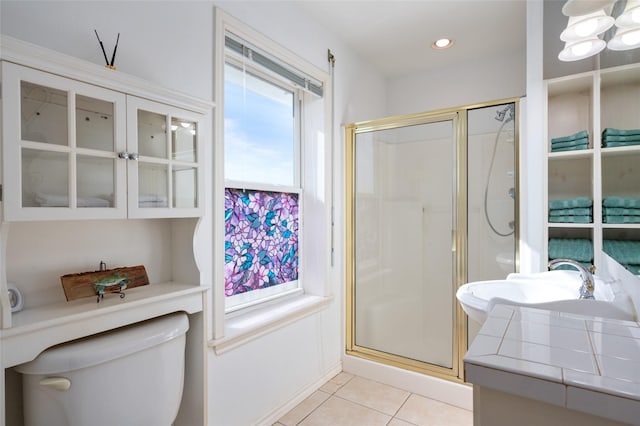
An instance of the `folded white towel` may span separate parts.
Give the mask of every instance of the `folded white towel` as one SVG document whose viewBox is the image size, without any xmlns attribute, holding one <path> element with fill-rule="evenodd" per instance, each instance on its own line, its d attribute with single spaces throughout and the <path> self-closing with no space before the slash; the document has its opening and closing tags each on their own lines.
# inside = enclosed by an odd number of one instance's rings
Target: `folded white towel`
<svg viewBox="0 0 640 426">
<path fill-rule="evenodd" d="M 57 195 L 41 193 L 35 193 L 35 200 L 39 205 L 41 207 L 69 207 L 68 197 L 65 195 Z M 77 200 L 77 207 L 109 207 L 112 205 L 108 200 L 96 197 L 79 197 Z"/>
<path fill-rule="evenodd" d="M 140 203 L 147 202 L 157 202 L 166 204 L 167 202 L 167 197 L 162 195 L 156 194 L 140 194 L 138 198 Z"/>
</svg>

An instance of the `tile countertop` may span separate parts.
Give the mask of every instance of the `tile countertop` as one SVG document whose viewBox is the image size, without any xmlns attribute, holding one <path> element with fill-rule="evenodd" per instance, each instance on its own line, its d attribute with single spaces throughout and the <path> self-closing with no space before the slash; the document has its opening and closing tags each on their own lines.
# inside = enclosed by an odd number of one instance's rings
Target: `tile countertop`
<svg viewBox="0 0 640 426">
<path fill-rule="evenodd" d="M 466 380 L 477 385 L 631 424 L 640 425 L 640 323 L 564 313 L 554 311 L 502 305 L 497 305 L 491 312 L 468 351 L 464 359 Z"/>
</svg>

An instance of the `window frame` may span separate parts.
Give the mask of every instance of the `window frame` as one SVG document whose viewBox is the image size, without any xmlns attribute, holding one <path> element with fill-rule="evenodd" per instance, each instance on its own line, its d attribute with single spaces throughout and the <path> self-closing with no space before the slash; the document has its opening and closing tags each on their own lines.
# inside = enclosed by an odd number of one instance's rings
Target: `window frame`
<svg viewBox="0 0 640 426">
<path fill-rule="evenodd" d="M 328 308 L 332 303 L 330 280 L 332 276 L 331 261 L 332 243 L 332 142 L 332 81 L 329 73 L 309 63 L 220 9 L 215 9 L 216 22 L 214 44 L 214 95 L 217 105 L 214 116 L 215 142 L 213 146 L 213 190 L 211 231 L 213 235 L 212 291 L 207 303 L 211 327 L 207 330 L 209 345 L 219 354 L 240 346 L 258 337 Z M 302 289 L 300 293 L 257 304 L 253 307 L 231 313 L 225 313 L 224 260 L 224 208 L 224 196 L 226 184 L 224 177 L 224 67 L 226 55 L 225 36 L 228 31 L 323 84 L 324 95 L 320 98 L 304 90 L 299 98 L 301 103 L 299 166 L 300 202 L 304 223 L 304 230 L 299 233 L 299 277 Z M 253 189 L 287 192 L 288 188 L 280 186 L 256 185 Z"/>
<path fill-rule="evenodd" d="M 294 149 L 293 153 L 294 165 L 294 180 L 293 185 L 270 184 L 258 182 L 235 180 L 225 178 L 225 184 L 228 188 L 234 185 L 241 185 L 234 187 L 268 191 L 283 192 L 294 192 L 303 188 L 301 183 L 303 171 L 302 165 L 303 151 L 304 147 L 302 133 L 302 121 L 304 104 L 302 90 L 291 83 L 289 83 L 267 71 L 246 63 L 242 63 L 242 58 L 234 52 L 227 53 L 225 48 L 225 57 L 223 70 L 227 63 L 239 69 L 251 74 L 255 77 L 263 80 L 268 83 L 293 93 L 294 113 Z M 223 82 L 224 80 L 224 70 L 223 72 Z"/>
</svg>

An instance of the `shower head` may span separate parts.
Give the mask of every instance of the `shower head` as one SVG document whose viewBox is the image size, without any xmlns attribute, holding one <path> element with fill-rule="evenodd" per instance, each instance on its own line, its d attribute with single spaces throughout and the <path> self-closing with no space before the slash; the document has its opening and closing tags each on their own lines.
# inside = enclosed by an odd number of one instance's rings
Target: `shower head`
<svg viewBox="0 0 640 426">
<path fill-rule="evenodd" d="M 505 123 L 510 121 L 514 119 L 515 115 L 515 106 L 512 102 L 511 104 L 507 104 L 505 108 L 502 110 L 496 111 L 496 115 L 495 119 L 501 122 Z"/>
</svg>

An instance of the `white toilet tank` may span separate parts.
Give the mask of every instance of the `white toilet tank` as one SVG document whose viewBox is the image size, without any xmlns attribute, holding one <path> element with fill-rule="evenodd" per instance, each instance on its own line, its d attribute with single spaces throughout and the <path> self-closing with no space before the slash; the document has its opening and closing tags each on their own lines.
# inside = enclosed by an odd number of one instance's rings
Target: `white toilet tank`
<svg viewBox="0 0 640 426">
<path fill-rule="evenodd" d="M 189 327 L 187 314 L 176 313 L 60 345 L 47 349 L 31 362 L 16 367 L 17 371 L 23 374 L 24 426 L 170 426 L 177 416 L 182 396 L 184 373 L 185 335 Z"/>
</svg>

